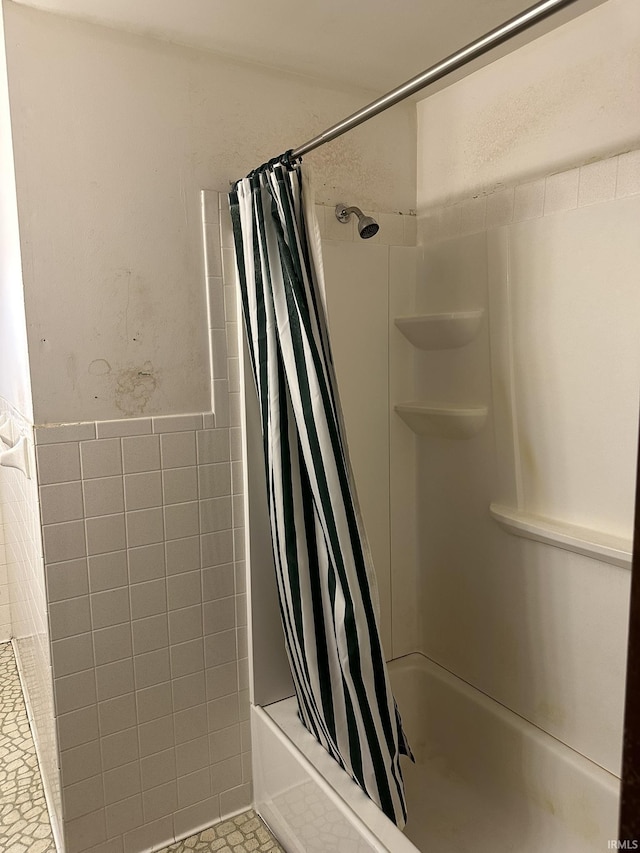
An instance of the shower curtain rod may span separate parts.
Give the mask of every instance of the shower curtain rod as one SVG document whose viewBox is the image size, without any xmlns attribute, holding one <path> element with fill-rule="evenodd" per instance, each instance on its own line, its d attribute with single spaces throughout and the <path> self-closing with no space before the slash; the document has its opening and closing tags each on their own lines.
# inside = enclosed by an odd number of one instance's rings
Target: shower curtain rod
<svg viewBox="0 0 640 853">
<path fill-rule="evenodd" d="M 578 0 L 543 0 L 492 30 L 371 103 L 318 135 L 297 148 L 290 151 L 281 158 L 290 162 L 300 158 L 305 154 L 333 140 L 463 66 L 501 44 L 562 9 L 571 5 Z"/>
</svg>

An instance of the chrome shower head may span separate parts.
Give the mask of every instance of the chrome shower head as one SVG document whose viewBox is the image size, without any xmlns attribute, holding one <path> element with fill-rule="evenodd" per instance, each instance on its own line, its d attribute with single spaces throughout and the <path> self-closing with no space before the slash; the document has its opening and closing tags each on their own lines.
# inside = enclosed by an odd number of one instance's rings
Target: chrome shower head
<svg viewBox="0 0 640 853">
<path fill-rule="evenodd" d="M 349 222 L 353 212 L 358 216 L 358 228 L 359 234 L 362 239 L 367 239 L 375 236 L 379 229 L 378 223 L 371 217 L 366 215 L 357 207 L 346 207 L 343 203 L 339 203 L 335 209 L 336 218 L 341 222 L 345 224 Z"/>
</svg>

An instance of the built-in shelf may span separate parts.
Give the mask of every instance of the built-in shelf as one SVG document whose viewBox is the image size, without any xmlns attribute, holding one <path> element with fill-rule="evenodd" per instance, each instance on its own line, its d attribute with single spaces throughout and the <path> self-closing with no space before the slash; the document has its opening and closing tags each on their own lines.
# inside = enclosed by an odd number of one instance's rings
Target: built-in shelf
<svg viewBox="0 0 640 853">
<path fill-rule="evenodd" d="M 486 421 L 488 410 L 486 406 L 466 407 L 418 402 L 409 402 L 396 405 L 395 410 L 398 414 L 413 431 L 420 435 L 428 435 L 444 437 L 454 439 L 468 439 L 477 434 Z"/>
<path fill-rule="evenodd" d="M 399 317 L 395 319 L 395 324 L 410 342 L 419 349 L 430 350 L 457 348 L 468 344 L 478 333 L 484 313 L 481 309 L 470 311 L 426 314 L 422 315 Z"/>
<path fill-rule="evenodd" d="M 599 531 L 528 513 L 493 503 L 489 506 L 491 515 L 506 531 L 514 535 L 551 545 L 624 568 L 631 568 L 632 552 L 632 541 Z"/>
</svg>

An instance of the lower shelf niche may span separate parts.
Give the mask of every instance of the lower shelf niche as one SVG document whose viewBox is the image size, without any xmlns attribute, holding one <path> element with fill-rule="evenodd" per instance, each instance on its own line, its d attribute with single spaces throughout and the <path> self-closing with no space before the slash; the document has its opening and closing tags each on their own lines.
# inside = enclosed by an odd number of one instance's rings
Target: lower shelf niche
<svg viewBox="0 0 640 853">
<path fill-rule="evenodd" d="M 422 402 L 409 402 L 395 405 L 395 411 L 416 434 L 436 436 L 452 439 L 468 439 L 476 435 L 483 428 L 489 409 L 485 406 L 459 406 L 448 404 L 438 404 Z"/>
</svg>

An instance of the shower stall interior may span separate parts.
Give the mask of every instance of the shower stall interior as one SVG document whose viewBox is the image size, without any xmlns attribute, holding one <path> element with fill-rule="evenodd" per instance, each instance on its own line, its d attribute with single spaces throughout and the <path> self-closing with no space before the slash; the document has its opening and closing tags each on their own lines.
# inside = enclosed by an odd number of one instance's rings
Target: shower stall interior
<svg viewBox="0 0 640 853">
<path fill-rule="evenodd" d="M 403 835 L 389 822 L 300 725 L 283 646 L 271 559 L 259 422 L 253 381 L 245 359 L 244 389 L 250 646 L 252 658 L 252 725 L 255 804 L 289 851 L 303 851 L 348 850 L 404 851 L 517 850 L 521 853 L 598 851 L 616 837 L 622 729 L 625 626 L 616 629 L 600 652 L 574 647 L 582 627 L 568 597 L 577 595 L 591 625 L 604 627 L 628 594 L 633 479 L 619 460 L 619 514 L 610 516 L 608 532 L 560 522 L 526 508 L 534 489 L 558 489 L 557 482 L 532 482 L 527 453 L 513 441 L 536 438 L 542 418 L 553 418 L 531 387 L 513 385 L 513 372 L 532 369 L 526 359 L 535 357 L 535 298 L 542 323 L 559 323 L 545 363 L 535 366 L 550 380 L 552 352 L 561 345 L 570 316 L 548 316 L 548 307 L 569 275 L 593 265 L 581 281 L 589 297 L 578 323 L 584 334 L 600 320 L 591 310 L 600 279 L 596 247 L 588 249 L 593 233 L 608 223 L 618 251 L 626 256 L 624 279 L 629 287 L 631 233 L 640 214 L 638 199 L 619 199 L 530 220 L 504 222 L 459 218 L 416 247 L 323 239 L 330 332 L 353 465 L 380 585 L 382 631 L 394 690 L 417 761 L 404 763 L 410 817 Z M 581 245 L 581 262 L 557 250 L 552 262 L 563 269 L 546 282 L 525 267 L 553 247 L 554 234 L 564 230 Z M 620 305 L 610 307 L 607 325 L 631 345 L 633 324 Z M 581 476 L 578 463 L 565 448 L 565 489 Z M 565 362 L 554 377 L 564 393 L 576 378 Z M 636 427 L 630 403 L 624 440 L 631 456 Z M 565 685 L 557 684 L 551 657 L 569 672 Z M 593 512 L 605 513 L 608 497 L 592 495 Z M 491 650 L 486 659 L 473 651 L 479 645 Z M 578 593 L 571 583 L 585 583 L 591 591 Z M 600 689 L 606 660 L 607 695 Z M 541 448 L 528 451 L 543 461 Z"/>
</svg>

